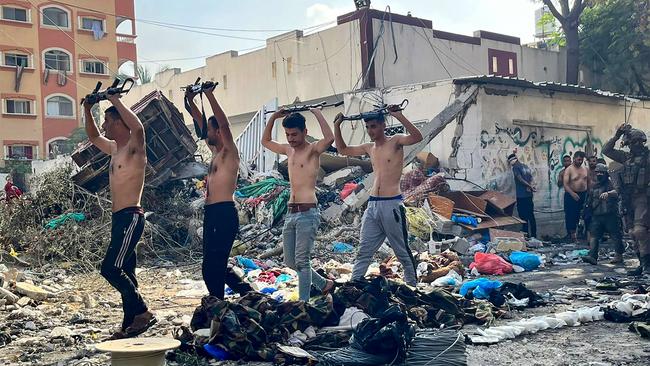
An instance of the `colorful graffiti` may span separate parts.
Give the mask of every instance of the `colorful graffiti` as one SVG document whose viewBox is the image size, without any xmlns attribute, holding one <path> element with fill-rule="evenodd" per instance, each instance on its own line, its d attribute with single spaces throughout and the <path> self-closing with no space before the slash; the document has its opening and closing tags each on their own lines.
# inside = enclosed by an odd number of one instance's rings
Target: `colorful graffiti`
<svg viewBox="0 0 650 366">
<path fill-rule="evenodd" d="M 477 152 L 482 161 L 481 177 L 487 188 L 498 190 L 504 193 L 514 195 L 515 188 L 511 170 L 506 158 L 508 154 L 516 151 L 520 161 L 532 169 L 538 192 L 536 201 L 539 201 L 542 207 L 553 209 L 561 208 L 563 191 L 557 187 L 556 183 L 558 175 L 562 168 L 561 163 L 562 156 L 567 155 L 571 156 L 577 151 L 595 152 L 599 154 L 602 149 L 602 141 L 589 135 L 587 132 L 558 128 L 527 127 L 523 126 L 503 127 L 499 123 L 495 122 L 493 131 L 484 130 L 480 132 Z"/>
</svg>

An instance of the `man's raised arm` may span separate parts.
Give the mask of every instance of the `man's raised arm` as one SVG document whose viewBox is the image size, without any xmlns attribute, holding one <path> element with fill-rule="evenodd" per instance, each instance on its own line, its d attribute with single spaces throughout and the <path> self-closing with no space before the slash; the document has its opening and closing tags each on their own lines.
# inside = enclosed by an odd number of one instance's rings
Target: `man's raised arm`
<svg viewBox="0 0 650 366">
<path fill-rule="evenodd" d="M 362 156 L 367 154 L 367 144 L 361 145 L 352 146 L 348 146 L 343 139 L 340 126 L 343 120 L 343 114 L 339 113 L 335 118 L 334 124 L 334 128 L 335 146 L 339 154 L 347 156 Z"/>
<path fill-rule="evenodd" d="M 144 150 L 145 140 L 144 128 L 141 122 L 135 113 L 124 105 L 120 98 L 120 94 L 116 94 L 110 95 L 107 98 L 117 110 L 122 120 L 132 133 L 128 143 L 136 147 L 141 148 Z"/>
<path fill-rule="evenodd" d="M 200 130 L 204 131 L 207 126 L 204 125 L 204 121 L 202 113 L 194 101 L 194 97 L 198 94 L 192 92 L 190 87 L 188 87 L 185 92 L 185 96 L 190 108 L 191 116 L 196 123 L 198 123 Z"/>
<path fill-rule="evenodd" d="M 322 134 L 323 134 L 323 138 L 319 140 L 316 144 L 316 149 L 319 153 L 323 153 L 325 151 L 331 146 L 334 141 L 334 135 L 330 127 L 325 119 L 322 114 L 321 110 L 317 108 L 310 109 L 316 118 L 320 126 Z"/>
<path fill-rule="evenodd" d="M 107 138 L 101 135 L 97 127 L 91 110 L 93 105 L 86 100 L 84 103 L 85 123 L 85 130 L 90 142 L 94 145 L 98 147 L 101 151 L 109 155 L 113 153 L 116 149 L 116 145 L 115 141 L 107 139 Z"/>
<path fill-rule="evenodd" d="M 404 127 L 407 133 L 406 135 L 400 135 L 396 136 L 398 143 L 404 146 L 413 145 L 422 141 L 423 137 L 419 129 L 403 115 L 401 111 L 397 105 L 392 105 L 388 107 L 390 115 L 397 119 Z"/>
<path fill-rule="evenodd" d="M 625 124 L 618 127 L 614 137 L 607 141 L 605 145 L 603 146 L 602 151 L 603 154 L 613 160 L 620 163 L 624 163 L 627 158 L 627 156 L 625 152 L 621 150 L 615 149 L 615 144 L 623 134 Z"/>
<path fill-rule="evenodd" d="M 262 145 L 266 148 L 278 154 L 287 154 L 287 144 L 281 144 L 273 140 L 272 139 L 272 132 L 276 119 L 280 117 L 285 115 L 284 109 L 279 109 L 271 115 L 266 125 L 262 138 Z"/>
<path fill-rule="evenodd" d="M 224 148 L 232 150 L 237 148 L 236 147 L 230 126 L 229 121 L 225 113 L 214 95 L 214 87 L 211 89 L 205 90 L 205 94 L 210 103 L 213 112 L 217 122 L 224 146 Z"/>
</svg>

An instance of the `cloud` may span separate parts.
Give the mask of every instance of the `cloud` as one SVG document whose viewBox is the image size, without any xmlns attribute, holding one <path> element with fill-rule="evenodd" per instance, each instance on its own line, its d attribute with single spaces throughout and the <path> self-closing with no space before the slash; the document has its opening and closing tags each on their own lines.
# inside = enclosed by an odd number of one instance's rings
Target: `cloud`
<svg viewBox="0 0 650 366">
<path fill-rule="evenodd" d="M 317 3 L 310 6 L 306 9 L 306 15 L 310 25 L 320 24 L 336 20 L 338 16 L 339 16 L 354 10 L 353 6 L 332 7 L 326 4 Z"/>
</svg>

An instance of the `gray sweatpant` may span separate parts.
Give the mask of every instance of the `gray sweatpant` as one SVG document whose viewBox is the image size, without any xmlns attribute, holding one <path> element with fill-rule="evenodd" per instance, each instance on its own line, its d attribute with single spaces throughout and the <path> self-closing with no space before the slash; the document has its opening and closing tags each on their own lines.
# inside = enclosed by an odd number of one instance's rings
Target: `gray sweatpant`
<svg viewBox="0 0 650 366">
<path fill-rule="evenodd" d="M 353 281 L 364 277 L 375 253 L 381 246 L 386 238 L 404 269 L 406 283 L 412 286 L 417 285 L 416 270 L 416 263 L 408 245 L 408 239 L 405 210 L 402 204 L 400 195 L 393 199 L 381 200 L 371 197 L 363 216 L 361 230 L 360 246 L 354 266 L 352 276 Z"/>
</svg>

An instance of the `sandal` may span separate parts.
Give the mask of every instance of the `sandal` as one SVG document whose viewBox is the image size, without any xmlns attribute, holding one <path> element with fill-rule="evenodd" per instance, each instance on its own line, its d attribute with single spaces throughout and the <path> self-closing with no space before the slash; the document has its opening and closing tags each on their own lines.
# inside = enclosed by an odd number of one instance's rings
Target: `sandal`
<svg viewBox="0 0 650 366">
<path fill-rule="evenodd" d="M 135 337 L 143 333 L 157 323 L 157 320 L 153 313 L 148 311 L 136 316 L 133 322 L 130 326 L 126 328 L 125 332 L 127 337 Z"/>
</svg>

